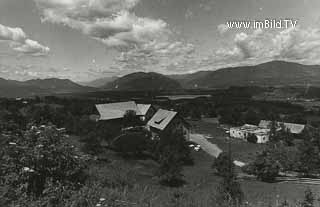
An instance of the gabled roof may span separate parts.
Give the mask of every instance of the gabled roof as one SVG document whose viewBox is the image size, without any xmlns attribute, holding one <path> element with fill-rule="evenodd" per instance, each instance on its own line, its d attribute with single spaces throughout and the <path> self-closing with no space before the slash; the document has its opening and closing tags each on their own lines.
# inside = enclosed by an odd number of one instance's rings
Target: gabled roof
<svg viewBox="0 0 320 207">
<path fill-rule="evenodd" d="M 177 114 L 177 112 L 160 109 L 156 112 L 156 113 L 151 119 L 148 123 L 148 125 L 155 128 L 160 130 L 164 130 L 167 127 Z"/>
<path fill-rule="evenodd" d="M 141 115 L 145 116 L 149 110 L 151 106 L 151 104 L 137 104 L 137 106 L 139 110 L 141 113 Z"/>
<path fill-rule="evenodd" d="M 305 127 L 305 125 L 292 123 L 276 122 L 278 128 L 279 127 L 280 127 L 282 123 L 284 125 L 286 129 L 288 129 L 291 133 L 296 134 L 301 134 Z M 261 120 L 259 124 L 259 127 L 268 128 L 271 126 L 272 122 L 272 121 Z"/>
<path fill-rule="evenodd" d="M 98 120 L 109 120 L 123 118 L 126 112 L 130 110 L 131 112 L 131 110 L 136 112 L 136 115 L 141 115 L 141 113 L 138 107 L 134 101 L 129 101 L 131 102 L 123 102 L 104 104 L 100 104 L 96 105 L 96 107 L 100 115 L 100 119 Z"/>
</svg>

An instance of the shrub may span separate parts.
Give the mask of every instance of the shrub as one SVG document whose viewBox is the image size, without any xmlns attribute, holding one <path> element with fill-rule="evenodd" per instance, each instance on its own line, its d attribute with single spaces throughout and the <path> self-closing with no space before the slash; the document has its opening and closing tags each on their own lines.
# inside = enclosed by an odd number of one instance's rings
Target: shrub
<svg viewBox="0 0 320 207">
<path fill-rule="evenodd" d="M 159 176 L 162 183 L 171 186 L 183 185 L 184 181 L 182 179 L 183 176 L 181 172 L 183 164 L 186 160 L 190 159 L 190 149 L 187 144 L 187 142 L 184 137 L 182 131 L 175 131 L 171 132 L 166 132 L 160 135 L 160 140 L 157 146 L 156 153 L 155 153 L 160 165 L 159 170 Z"/>
<path fill-rule="evenodd" d="M 47 186 L 63 185 L 65 187 L 79 188 L 86 178 L 84 171 L 85 165 L 81 158 L 77 156 L 73 147 L 67 144 L 65 135 L 53 126 L 45 126 L 40 128 L 35 127 L 25 132 L 23 136 L 11 136 L 9 141 L 5 147 L 4 152 L 4 156 L 1 157 L 0 168 L 3 173 L 1 175 L 1 179 L 5 185 L 12 189 L 17 190 L 17 196 L 26 194 L 30 197 L 39 197 L 43 195 Z"/>
<path fill-rule="evenodd" d="M 80 140 L 85 143 L 84 144 L 82 148 L 82 150 L 86 153 L 90 154 L 95 155 L 101 152 L 102 152 L 101 140 L 99 138 L 96 132 L 94 131 L 92 132 L 91 132 L 83 138 Z"/>
<path fill-rule="evenodd" d="M 256 136 L 257 135 L 251 134 L 247 137 L 247 141 L 251 143 L 257 143 L 258 140 Z"/>
<path fill-rule="evenodd" d="M 222 152 L 214 161 L 212 167 L 213 168 L 215 169 L 218 175 L 222 176 L 226 176 L 226 173 L 230 171 L 230 167 L 231 168 L 232 168 L 231 170 L 234 171 L 235 166 L 231 159 L 229 154 L 225 152 Z"/>
<path fill-rule="evenodd" d="M 244 197 L 241 187 L 237 180 L 237 177 L 235 171 L 235 167 L 233 163 L 232 158 L 229 153 L 221 153 L 215 162 L 213 166 L 217 169 L 218 172 L 223 178 L 222 182 L 219 185 L 217 189 L 216 201 L 219 206 L 226 206 L 230 207 L 232 206 L 236 207 L 241 205 Z"/>
<path fill-rule="evenodd" d="M 301 207 L 314 207 L 314 203 L 315 199 L 313 192 L 309 189 L 308 188 L 305 192 L 304 196 L 304 200 L 305 201 L 301 202 Z"/>
<path fill-rule="evenodd" d="M 124 128 L 131 127 L 139 126 L 143 125 L 143 123 L 139 117 L 140 116 L 137 116 L 136 112 L 132 110 L 127 110 L 123 118 L 123 126 Z"/>
<path fill-rule="evenodd" d="M 126 132 L 122 135 L 118 137 L 113 141 L 112 145 L 123 154 L 128 154 L 130 153 L 139 154 L 148 149 L 148 145 L 150 141 L 150 136 L 149 132 L 142 130 L 138 130 L 140 131 L 128 131 Z"/>
<path fill-rule="evenodd" d="M 267 182 L 271 182 L 275 181 L 276 176 L 278 176 L 281 166 L 279 161 L 275 159 L 275 158 L 272 153 L 272 151 L 266 150 L 259 154 L 253 164 L 251 164 L 252 166 L 247 168 L 247 170 L 250 170 L 252 174 L 257 175 L 257 178 L 263 181 Z"/>
</svg>

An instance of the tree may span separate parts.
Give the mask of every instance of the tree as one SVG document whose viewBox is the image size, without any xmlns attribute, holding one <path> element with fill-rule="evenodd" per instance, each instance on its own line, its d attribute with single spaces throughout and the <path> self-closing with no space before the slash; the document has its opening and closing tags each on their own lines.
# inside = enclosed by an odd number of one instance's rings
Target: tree
<svg viewBox="0 0 320 207">
<path fill-rule="evenodd" d="M 247 136 L 247 141 L 251 143 L 257 143 L 258 140 L 256 135 L 254 134 L 249 134 L 248 138 Z"/>
<path fill-rule="evenodd" d="M 305 191 L 304 200 L 301 204 L 301 207 L 314 207 L 314 203 L 315 199 L 313 192 L 309 189 L 308 189 Z"/>
<path fill-rule="evenodd" d="M 133 131 L 129 130 L 115 139 L 112 143 L 113 146 L 122 153 L 127 155 L 130 153 L 132 153 L 136 155 L 142 154 L 142 152 L 148 150 L 150 139 L 151 141 L 150 136 L 151 136 L 149 131 L 141 129 Z"/>
<path fill-rule="evenodd" d="M 83 151 L 89 154 L 95 155 L 101 152 L 102 152 L 101 140 L 96 131 L 93 131 L 89 133 L 82 138 L 81 141 L 85 143 L 84 144 L 82 148 Z"/>
<path fill-rule="evenodd" d="M 256 159 L 250 167 L 249 170 L 252 174 L 257 175 L 257 178 L 263 181 L 268 182 L 273 182 L 278 175 L 281 168 L 281 165 L 279 161 L 274 156 L 273 151 L 270 146 L 269 149 L 264 150 L 261 154 L 258 155 Z"/>
<path fill-rule="evenodd" d="M 269 141 L 273 143 L 275 143 L 279 141 L 278 139 L 277 132 L 278 127 L 277 122 L 273 120 L 272 122 L 271 120 L 270 128 L 269 137 Z"/>
<path fill-rule="evenodd" d="M 169 185 L 179 185 L 183 183 L 182 178 L 182 172 L 181 174 L 183 164 L 188 160 L 191 160 L 190 153 L 190 149 L 183 135 L 183 132 L 179 130 L 175 130 L 173 131 L 169 131 L 165 132 L 160 135 L 160 139 L 156 147 L 155 154 L 159 161 L 160 166 L 159 169 L 159 176 L 162 183 Z"/>
<path fill-rule="evenodd" d="M 5 147 L 4 152 L 4 156 L 1 157 L 0 171 L 4 173 L 0 175 L 4 185 L 9 187 L 9 188 L 17 191 L 17 196 L 26 194 L 31 197 L 41 197 L 47 186 L 63 185 L 65 187 L 78 188 L 84 182 L 85 178 L 84 170 L 86 166 L 81 158 L 76 155 L 74 147 L 70 145 L 65 141 L 66 137 L 64 133 L 59 131 L 55 126 L 47 126 L 45 127 L 33 127 L 21 136 L 11 136 L 9 141 Z"/>
<path fill-rule="evenodd" d="M 230 158 L 229 153 L 223 152 L 214 160 L 212 167 L 213 168 L 216 170 L 217 174 L 221 176 L 225 176 L 227 172 L 228 173 L 233 173 L 234 171 L 235 166 L 233 162 L 231 161 L 230 163 Z"/>
<path fill-rule="evenodd" d="M 217 192 L 218 193 L 216 199 L 218 205 L 224 207 L 222 206 L 231 207 L 236 207 L 241 205 L 243 201 L 244 195 L 241 189 L 240 183 L 237 180 L 236 172 L 235 171 L 235 167 L 232 160 L 231 152 L 227 153 L 220 154 L 220 155 L 217 160 L 219 161 L 214 165 L 219 169 L 220 174 L 223 178 L 223 179 L 218 187 Z"/>
<path fill-rule="evenodd" d="M 250 108 L 247 112 L 245 116 L 245 121 L 247 124 L 251 124 L 256 125 L 259 123 L 260 119 L 258 115 L 254 110 Z"/>
<path fill-rule="evenodd" d="M 143 124 L 140 118 L 138 117 L 140 116 L 137 116 L 136 112 L 132 110 L 127 110 L 123 118 L 123 127 L 125 128 L 130 127 L 141 126 Z"/>
<path fill-rule="evenodd" d="M 168 145 L 163 148 L 159 158 L 159 165 L 160 163 L 159 170 L 159 176 L 161 183 L 171 186 L 178 186 L 182 184 L 183 183 L 182 176 L 183 178 L 182 169 L 183 163 L 179 154 L 178 150 L 173 146 Z"/>
</svg>

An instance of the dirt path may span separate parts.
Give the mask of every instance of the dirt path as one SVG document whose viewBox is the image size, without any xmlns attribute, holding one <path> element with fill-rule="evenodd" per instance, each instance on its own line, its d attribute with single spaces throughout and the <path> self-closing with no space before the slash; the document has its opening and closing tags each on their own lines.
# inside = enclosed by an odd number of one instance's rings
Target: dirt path
<svg viewBox="0 0 320 207">
<path fill-rule="evenodd" d="M 199 134 L 191 134 L 190 136 L 190 140 L 200 145 L 203 150 L 212 156 L 216 158 L 223 152 L 217 145 L 210 142 L 203 136 L 205 135 Z M 237 166 L 242 167 L 246 164 L 240 161 L 235 160 L 234 163 Z"/>
<path fill-rule="evenodd" d="M 207 140 L 203 135 L 199 134 L 191 134 L 190 138 L 192 142 L 194 142 L 200 145 L 203 150 L 212 156 L 216 158 L 217 158 L 222 151 L 217 145 L 212 143 L 208 141 Z"/>
</svg>

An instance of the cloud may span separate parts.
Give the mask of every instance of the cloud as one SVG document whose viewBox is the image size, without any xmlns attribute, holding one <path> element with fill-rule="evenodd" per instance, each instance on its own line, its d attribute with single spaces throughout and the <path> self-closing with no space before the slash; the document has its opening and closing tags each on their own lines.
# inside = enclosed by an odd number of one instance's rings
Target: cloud
<svg viewBox="0 0 320 207">
<path fill-rule="evenodd" d="M 24 31 L 20 28 L 13 28 L 6 26 L 0 24 L 0 40 L 5 41 L 10 43 L 10 47 L 15 51 L 19 52 L 20 53 L 26 54 L 34 56 L 43 56 L 48 54 L 50 50 L 48 47 L 42 45 L 36 41 L 29 39 L 28 38 Z"/>
<path fill-rule="evenodd" d="M 131 10 L 133 8 L 139 3 L 139 0 L 63 0 L 34 0 L 36 4 L 41 12 L 43 22 L 48 22 L 65 25 L 71 28 L 81 31 L 82 33 L 102 42 L 109 47 L 121 50 L 125 49 L 129 49 L 140 46 L 168 34 L 169 31 L 166 23 L 162 20 L 136 16 Z"/>
<path fill-rule="evenodd" d="M 117 58 L 113 67 L 122 73 L 126 73 L 134 71 L 152 71 L 166 73 L 178 73 L 185 72 L 187 68 L 179 67 L 194 59 L 195 51 L 195 45 L 181 41 L 166 42 L 162 42 L 152 41 L 141 48 L 137 48 L 126 52 L 122 52 Z"/>
<path fill-rule="evenodd" d="M 27 37 L 23 30 L 20 28 L 13 28 L 5 26 L 0 24 L 0 40 L 10 41 L 19 42 L 23 42 L 26 38 Z"/>
<path fill-rule="evenodd" d="M 263 30 L 261 29 L 255 30 L 249 33 L 241 32 L 235 34 L 230 44 L 227 46 L 219 48 L 213 51 L 208 56 L 201 59 L 194 68 L 197 70 L 202 70 L 215 69 L 225 67 L 245 65 L 252 65 L 273 60 L 282 60 L 302 63 L 305 64 L 320 64 L 320 29 L 296 27 L 278 31 Z"/>
<path fill-rule="evenodd" d="M 50 50 L 51 49 L 47 47 L 40 44 L 36 41 L 28 39 L 26 39 L 24 43 L 20 44 L 13 44 L 12 46 L 13 50 L 26 54 L 29 54 L 33 56 L 44 56 L 48 54 Z"/>
<path fill-rule="evenodd" d="M 226 33 L 229 29 L 227 25 L 225 24 L 221 24 L 217 26 L 218 31 L 221 35 L 222 34 Z"/>
</svg>

